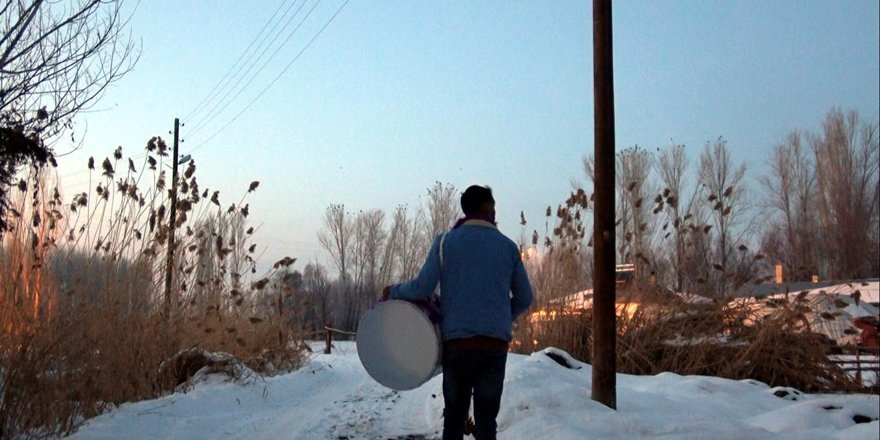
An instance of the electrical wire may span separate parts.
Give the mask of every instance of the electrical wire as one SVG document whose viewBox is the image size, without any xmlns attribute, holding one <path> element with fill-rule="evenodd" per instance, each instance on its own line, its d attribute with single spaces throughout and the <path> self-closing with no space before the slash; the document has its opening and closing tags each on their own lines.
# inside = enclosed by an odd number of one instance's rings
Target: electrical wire
<svg viewBox="0 0 880 440">
<path fill-rule="evenodd" d="M 246 55 L 252 54 L 251 49 L 260 38 L 284 6 L 290 0 L 282 0 L 270 18 L 255 37 L 239 56 L 238 58 L 225 73 L 223 77 L 217 82 L 211 90 L 196 106 L 196 107 L 181 119 L 185 120 L 189 120 L 201 111 L 210 100 L 214 98 L 215 94 L 224 84 L 229 77 L 230 79 L 230 74 L 238 68 L 240 70 L 239 64 L 244 60 Z M 290 8 L 284 14 L 286 15 Z M 263 45 L 261 41 L 260 46 Z M 277 24 L 273 28 L 277 26 Z"/>
<path fill-rule="evenodd" d="M 231 119 L 212 134 L 206 139 L 195 147 L 190 150 L 191 153 L 199 149 L 205 145 L 218 135 L 241 116 L 244 113 L 272 87 L 290 68 L 336 18 L 351 0 L 346 0 L 322 27 L 272 81 L 259 93 L 240 111 Z"/>
<path fill-rule="evenodd" d="M 208 113 L 199 120 L 189 134 L 190 136 L 195 134 L 209 124 L 233 102 L 252 82 L 262 71 L 265 67 L 285 45 L 301 26 L 304 21 L 310 16 L 321 0 L 318 0 L 307 14 L 293 30 L 288 36 L 263 63 L 256 73 L 249 75 L 253 69 L 265 54 L 285 31 L 299 14 L 307 0 L 303 0 L 296 12 L 289 18 L 279 33 L 277 33 L 270 43 L 264 47 L 253 63 L 250 64 L 247 69 L 235 82 L 232 87 L 228 88 L 222 98 L 213 105 Z M 249 81 L 242 83 L 246 77 Z"/>
<path fill-rule="evenodd" d="M 234 122 L 260 99 L 292 66 L 323 32 L 335 19 L 351 0 L 345 0 L 330 18 L 283 69 L 250 101 L 239 112 L 223 125 L 206 138 L 206 139 L 188 152 L 191 153 L 204 146 Z M 265 60 L 255 76 L 262 72 L 274 56 L 286 45 L 296 32 L 315 9 L 322 0 L 318 0 L 312 7 L 307 14 L 287 37 L 281 45 L 277 47 L 268 60 Z M 305 4 L 304 0 L 293 16 L 290 17 L 282 30 L 276 34 L 269 46 L 266 47 L 252 64 L 248 71 L 253 67 L 283 32 L 302 9 Z M 270 24 L 279 11 L 288 0 L 284 0 L 279 6 L 273 14 L 272 18 L 266 23 L 248 47 L 251 48 L 255 42 Z M 241 88 L 233 97 L 220 111 L 214 114 L 211 118 L 204 120 L 200 127 L 195 127 L 200 130 L 206 124 L 217 117 L 220 113 L 227 108 L 232 101 L 240 95 L 244 88 Z M 210 96 L 216 90 L 212 90 L 196 107 L 196 109 L 190 112 L 189 116 L 197 115 L 200 107 L 204 108 Z M 65 174 L 61 177 L 71 177 L 86 173 L 93 170 L 81 170 Z M 273 30 L 277 26 L 290 10 L 297 3 L 293 2 L 285 11 L 281 19 L 273 26 Z M 244 56 L 244 52 L 228 71 L 224 78 L 228 76 L 228 73 L 233 71 Z M 146 157 L 148 153 L 144 152 L 131 157 L 131 159 L 137 161 Z M 224 79 L 221 79 L 214 88 L 220 90 Z M 263 39 L 264 43 L 268 38 L 268 33 Z M 239 66 L 239 73 L 244 66 Z M 190 135 L 195 134 L 196 130 L 188 134 Z M 232 79 L 239 74 L 237 73 L 232 76 Z M 86 182 L 75 182 L 81 184 Z M 258 46 L 262 46 L 262 41 Z"/>
</svg>

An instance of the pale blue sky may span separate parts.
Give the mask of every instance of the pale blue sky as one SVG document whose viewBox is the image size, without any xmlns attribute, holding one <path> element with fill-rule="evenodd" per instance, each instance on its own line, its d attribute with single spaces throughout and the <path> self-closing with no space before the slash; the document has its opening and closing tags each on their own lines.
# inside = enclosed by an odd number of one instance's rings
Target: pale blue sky
<svg viewBox="0 0 880 440">
<path fill-rule="evenodd" d="M 249 45 L 279 5 L 295 4 L 294 0 L 228 1 L 142 1 L 131 22 L 131 32 L 144 46 L 140 61 L 75 128 L 84 148 L 60 160 L 70 196 L 81 189 L 87 157 L 109 155 L 117 145 L 137 155 L 151 136 L 160 134 L 168 140 L 175 116 L 183 119 L 181 154 L 191 153 L 199 167 L 201 185 L 220 190 L 226 205 L 239 200 L 251 180 L 261 180 L 260 189 L 249 197 L 251 220 L 261 226 L 257 238 L 267 264 L 285 255 L 305 260 L 324 259 L 316 238 L 326 206 L 343 202 L 349 210 L 381 208 L 389 214 L 397 204 L 417 205 L 435 181 L 449 182 L 461 190 L 475 182 L 494 187 L 501 230 L 516 240 L 519 235 L 519 212 L 524 210 L 532 229 L 543 230 L 543 210 L 565 199 L 572 179 L 582 179 L 580 158 L 593 150 L 591 1 L 385 1 L 351 0 L 320 36 L 259 99 L 255 99 L 345 2 L 341 0 L 323 0 L 263 71 L 240 84 L 250 84 L 227 106 L 186 119 Z M 816 130 L 832 105 L 858 110 L 865 119 L 878 120 L 880 15 L 877 0 L 833 1 L 675 1 L 616 1 L 613 6 L 616 128 L 618 149 L 636 145 L 651 149 L 684 142 L 695 160 L 705 142 L 724 136 L 736 159 L 747 163 L 751 178 L 763 172 L 770 149 L 794 129 Z M 208 113 L 216 116 L 201 129 L 190 133 Z M 316 4 L 309 0 L 301 14 Z"/>
</svg>

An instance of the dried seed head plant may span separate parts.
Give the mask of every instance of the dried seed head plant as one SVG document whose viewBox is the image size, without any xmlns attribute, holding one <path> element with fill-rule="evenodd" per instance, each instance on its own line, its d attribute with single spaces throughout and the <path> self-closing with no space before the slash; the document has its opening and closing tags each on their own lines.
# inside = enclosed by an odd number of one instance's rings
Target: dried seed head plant
<svg viewBox="0 0 880 440">
<path fill-rule="evenodd" d="M 284 258 L 265 273 L 257 275 L 256 245 L 250 242 L 254 229 L 246 224 L 249 210 L 244 197 L 260 185 L 252 181 L 240 201 L 229 209 L 220 209 L 219 192 L 199 187 L 195 163 L 190 161 L 178 182 L 167 182 L 164 169 L 170 159 L 165 142 L 156 136 L 148 142 L 142 164 L 125 157 L 121 147 L 102 160 L 88 159 L 88 192 L 76 193 L 65 203 L 55 170 L 47 167 L 32 168 L 13 189 L 10 230 L 2 235 L 0 250 L 0 424 L 0 439 L 25 434 L 57 435 L 72 432 L 80 422 L 116 404 L 158 396 L 175 388 L 180 371 L 160 367 L 184 349 L 196 347 L 207 352 L 224 351 L 260 374 L 296 368 L 303 359 L 295 306 L 287 301 L 286 307 L 263 307 L 268 298 L 279 296 L 279 289 L 268 282 L 295 263 L 293 258 Z M 175 233 L 171 315 L 163 313 L 168 235 Z M 178 190 L 175 219 L 170 218 L 171 191 Z"/>
<path fill-rule="evenodd" d="M 763 283 L 773 278 L 771 266 L 763 253 L 750 250 L 747 238 L 736 236 L 725 223 L 726 233 L 713 226 L 732 215 L 737 185 L 719 186 L 717 193 L 704 194 L 699 186 L 689 195 L 683 186 L 686 163 L 683 146 L 676 145 L 661 155 L 659 172 L 662 183 L 654 196 L 639 192 L 644 187 L 649 163 L 643 150 L 623 151 L 618 159 L 621 170 L 637 155 L 641 169 L 618 186 L 619 208 L 617 224 L 618 259 L 637 268 L 631 280 L 619 280 L 617 291 L 618 372 L 634 374 L 656 374 L 666 371 L 762 381 L 774 386 L 790 386 L 813 392 L 838 392 L 858 389 L 857 382 L 829 359 L 828 346 L 802 322 L 806 307 L 801 297 L 779 303 L 774 313 L 757 316 L 755 299 L 733 299 L 731 293 L 743 286 Z M 592 262 L 591 195 L 578 187 L 555 211 L 548 207 L 543 249 L 537 249 L 540 238 L 536 230 L 532 237 L 533 253 L 523 252 L 538 300 L 530 315 L 516 325 L 512 349 L 525 354 L 549 346 L 560 347 L 585 362 L 591 362 L 592 340 L 592 291 L 588 289 Z M 725 150 L 722 141 L 706 148 L 709 153 Z M 584 164 L 587 177 L 592 176 L 592 162 L 586 158 Z M 705 173 L 712 169 L 704 163 Z M 643 201 L 653 200 L 653 207 Z"/>
</svg>

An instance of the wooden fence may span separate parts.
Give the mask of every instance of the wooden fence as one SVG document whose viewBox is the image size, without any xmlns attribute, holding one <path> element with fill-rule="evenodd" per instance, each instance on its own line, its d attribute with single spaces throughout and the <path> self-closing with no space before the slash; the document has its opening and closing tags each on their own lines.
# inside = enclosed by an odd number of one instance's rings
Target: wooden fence
<svg viewBox="0 0 880 440">
<path fill-rule="evenodd" d="M 840 346 L 843 353 L 833 356 L 832 361 L 839 366 L 844 371 L 850 373 L 854 373 L 856 379 L 862 387 L 871 386 L 865 382 L 866 373 L 873 373 L 873 379 L 872 383 L 875 388 L 880 384 L 880 348 L 876 347 Z"/>
<path fill-rule="evenodd" d="M 324 328 L 326 334 L 325 339 L 326 344 L 325 347 L 324 354 L 331 354 L 332 338 L 333 333 L 349 336 L 356 336 L 356 332 L 351 332 L 338 329 L 326 326 Z"/>
</svg>

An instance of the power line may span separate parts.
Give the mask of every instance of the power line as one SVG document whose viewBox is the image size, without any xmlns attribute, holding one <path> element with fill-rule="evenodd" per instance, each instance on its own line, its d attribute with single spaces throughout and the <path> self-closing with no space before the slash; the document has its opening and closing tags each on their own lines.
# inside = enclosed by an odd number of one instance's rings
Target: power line
<svg viewBox="0 0 880 440">
<path fill-rule="evenodd" d="M 245 62 L 238 66 L 234 65 L 229 72 L 233 72 L 226 83 L 219 86 L 211 99 L 207 101 L 202 110 L 208 109 L 197 117 L 193 114 L 194 122 L 189 124 L 195 128 L 191 133 L 199 130 L 217 116 L 217 110 L 222 106 L 224 110 L 230 101 L 225 101 L 235 89 L 242 91 L 250 84 L 255 76 L 247 76 L 261 60 L 298 15 L 307 0 L 303 0 L 299 7 L 289 18 L 288 13 L 297 3 L 291 3 L 279 19 L 272 26 L 269 33 L 267 33 L 252 51 L 248 47 L 239 59 L 244 57 Z M 283 27 L 279 31 L 278 27 L 283 23 Z M 242 84 L 245 78 L 250 80 Z M 272 21 L 267 22 L 267 27 Z M 188 116 L 187 120 L 192 120 Z"/>
<path fill-rule="evenodd" d="M 292 37 L 301 26 L 304 21 L 310 16 L 321 0 L 318 0 L 306 15 L 287 37 L 264 62 L 257 72 L 249 76 L 250 73 L 260 60 L 265 54 L 285 31 L 299 14 L 307 0 L 303 0 L 296 12 L 288 19 L 281 31 L 277 33 L 270 43 L 264 47 L 260 53 L 248 67 L 244 73 L 240 75 L 231 88 L 227 89 L 225 94 L 211 107 L 210 111 L 201 118 L 195 125 L 189 135 L 193 135 L 202 129 L 222 112 L 247 88 L 251 81 L 247 81 L 242 86 L 242 81 L 248 77 L 252 80 L 258 76 L 266 66 Z M 234 91 L 236 92 L 231 98 L 227 99 Z"/>
<path fill-rule="evenodd" d="M 284 12 L 279 20 L 272 25 L 280 10 L 291 0 L 283 0 L 248 46 L 226 72 L 222 78 L 216 83 L 212 89 L 187 116 L 182 119 L 186 120 L 198 114 L 222 89 L 224 82 L 230 81 L 237 76 L 244 66 L 241 61 L 249 62 L 252 56 L 244 57 L 247 55 L 252 55 L 257 52 L 250 52 L 250 50 L 262 35 L 263 37 L 257 47 L 258 51 L 268 39 L 270 34 L 276 29 L 283 19 L 296 4 L 296 1 L 290 4 Z M 280 31 L 276 33 L 270 44 L 261 52 L 260 56 L 264 55 L 268 49 L 277 40 L 281 33 L 298 14 L 304 5 L 306 0 L 303 0 L 296 12 L 288 20 L 284 28 Z M 62 178 L 67 178 L 84 174 L 93 171 L 89 169 L 82 169 L 58 176 Z M 130 157 L 131 160 L 138 161 L 146 157 L 149 153 L 143 152 Z M 91 180 L 89 179 L 81 179 L 74 183 L 74 185 L 80 185 Z M 258 56 L 251 64 L 251 69 L 259 60 Z M 271 26 L 270 32 L 263 36 L 263 33 Z M 230 74 L 237 69 L 238 71 L 230 77 Z"/>
<path fill-rule="evenodd" d="M 271 88 L 289 69 L 323 32 L 335 19 L 341 12 L 349 2 L 351 0 L 346 0 L 322 27 L 272 81 L 258 94 L 238 113 L 230 120 L 222 126 L 201 143 L 189 151 L 193 152 L 205 145 L 235 121 Z"/>
<path fill-rule="evenodd" d="M 238 58 L 225 73 L 223 77 L 217 82 L 211 90 L 190 113 L 184 116 L 183 120 L 188 120 L 196 115 L 213 97 L 216 91 L 220 89 L 231 73 L 239 67 L 239 63 L 243 61 L 246 55 L 252 54 L 250 50 L 274 20 L 278 13 L 289 0 L 282 0 L 272 15 L 256 36 L 244 50 Z M 287 11 L 284 12 L 286 16 Z"/>
<path fill-rule="evenodd" d="M 350 0 L 346 0 L 329 19 L 272 81 L 257 94 L 247 105 L 225 124 L 215 131 L 205 140 L 189 151 L 190 153 L 204 146 L 234 122 L 271 88 L 289 69 L 335 19 L 347 5 Z M 268 60 L 264 62 L 257 73 L 262 72 L 269 62 L 289 41 L 304 22 L 311 14 L 322 0 L 318 0 L 296 27 L 287 37 L 281 45 L 277 47 Z M 248 71 L 253 68 L 260 59 L 299 13 L 305 4 L 306 0 L 304 0 L 293 16 L 290 17 L 284 27 L 254 61 Z M 84 169 L 64 174 L 58 177 L 65 178 L 81 175 L 95 170 Z M 199 107 L 205 107 L 204 103 L 209 102 L 210 92 L 190 114 L 192 116 L 198 113 Z M 296 3 L 292 3 L 285 11 L 273 27 L 274 30 Z M 143 152 L 129 157 L 132 160 L 138 162 L 150 153 Z M 264 32 L 272 21 L 271 17 L 258 34 L 254 41 L 260 38 L 260 34 Z M 244 52 L 228 71 L 226 75 L 236 69 L 236 65 L 243 58 Z M 84 184 L 92 179 L 88 178 L 73 182 L 73 186 Z M 273 14 L 273 19 L 278 12 L 288 0 L 284 0 Z M 221 85 L 224 80 L 222 80 L 215 85 L 215 89 L 222 90 Z M 203 122 L 203 126 L 219 114 L 219 112 L 211 118 Z M 263 43 L 270 37 L 268 33 L 263 38 Z M 242 88 L 233 98 L 237 98 L 244 89 Z M 222 111 L 226 109 L 232 100 L 223 107 Z M 244 66 L 239 66 L 237 70 L 241 71 Z M 263 46 L 262 41 L 257 47 Z M 235 73 L 231 79 L 239 74 Z M 253 46 L 252 42 L 249 48 Z"/>
</svg>

